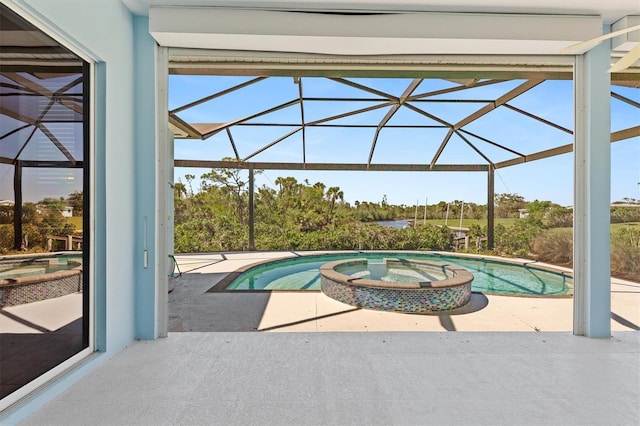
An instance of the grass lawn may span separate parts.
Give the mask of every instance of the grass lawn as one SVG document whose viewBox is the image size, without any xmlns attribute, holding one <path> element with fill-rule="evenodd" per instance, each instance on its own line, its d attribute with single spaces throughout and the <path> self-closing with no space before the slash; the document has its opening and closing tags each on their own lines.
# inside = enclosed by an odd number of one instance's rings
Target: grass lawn
<svg viewBox="0 0 640 426">
<path fill-rule="evenodd" d="M 613 231 L 625 228 L 629 228 L 640 229 L 640 222 L 631 222 L 629 223 L 619 223 L 613 224 L 612 223 L 611 228 L 612 233 Z"/>
<path fill-rule="evenodd" d="M 640 229 L 640 222 L 631 222 L 629 223 L 619 223 L 611 224 L 610 229 L 612 233 L 618 230 L 628 228 Z M 565 233 L 572 233 L 572 227 L 566 227 L 564 228 L 553 228 L 549 230 L 550 232 Z"/>
<path fill-rule="evenodd" d="M 84 219 L 80 216 L 72 216 L 74 217 L 66 218 L 66 219 L 73 224 L 76 230 L 82 230 L 82 219 Z"/>
</svg>

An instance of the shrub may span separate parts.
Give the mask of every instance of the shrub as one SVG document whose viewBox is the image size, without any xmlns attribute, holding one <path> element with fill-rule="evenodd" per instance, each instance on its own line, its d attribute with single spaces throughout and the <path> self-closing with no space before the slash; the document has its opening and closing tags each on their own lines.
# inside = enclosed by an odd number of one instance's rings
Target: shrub
<svg viewBox="0 0 640 426">
<path fill-rule="evenodd" d="M 611 208 L 611 223 L 621 223 L 636 222 L 640 221 L 640 207 L 631 207 L 615 206 Z"/>
<path fill-rule="evenodd" d="M 552 207 L 547 210 L 544 216 L 543 222 L 546 228 L 552 228 L 571 227 L 573 222 L 573 210 L 563 207 L 558 206 L 556 207 Z"/>
<path fill-rule="evenodd" d="M 383 227 L 376 224 L 352 222 L 336 226 L 330 226 L 322 230 L 306 231 L 288 229 L 284 230 L 261 226 L 256 231 L 256 249 L 261 250 L 406 250 L 450 250 L 452 243 L 452 235 L 446 227 L 428 226 L 422 226 L 415 229 L 398 229 Z"/>
<path fill-rule="evenodd" d="M 4 255 L 12 251 L 14 244 L 14 233 L 12 225 L 0 225 L 0 254 Z"/>
<path fill-rule="evenodd" d="M 628 227 L 611 232 L 611 275 L 640 282 L 640 228 Z M 572 264 L 573 247 L 572 234 L 568 232 L 547 232 L 534 238 L 531 244 L 531 250 L 538 260 L 555 264 L 568 265 Z"/>
<path fill-rule="evenodd" d="M 530 244 L 534 237 L 538 236 L 543 232 L 543 228 L 536 221 L 520 220 L 507 228 L 499 223 L 495 228 L 495 248 L 498 252 L 520 256 L 527 256 L 531 251 Z"/>
<path fill-rule="evenodd" d="M 556 264 L 567 265 L 572 264 L 573 246 L 573 241 L 571 233 L 559 232 L 546 232 L 543 234 L 539 235 L 532 240 L 531 245 L 531 251 L 537 258 L 540 261 Z"/>
<path fill-rule="evenodd" d="M 628 227 L 616 230 L 612 233 L 611 244 L 611 270 L 613 275 L 629 279 L 640 282 L 640 228 Z"/>
</svg>

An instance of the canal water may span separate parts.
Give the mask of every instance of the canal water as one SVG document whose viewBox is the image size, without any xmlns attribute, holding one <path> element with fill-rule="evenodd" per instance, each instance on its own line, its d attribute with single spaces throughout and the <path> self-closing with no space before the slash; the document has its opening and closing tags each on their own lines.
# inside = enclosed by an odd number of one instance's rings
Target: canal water
<svg viewBox="0 0 640 426">
<path fill-rule="evenodd" d="M 376 223 L 382 226 L 394 228 L 399 229 L 405 228 L 408 224 L 408 220 L 406 219 L 402 219 L 404 220 L 381 221 L 377 221 Z"/>
</svg>

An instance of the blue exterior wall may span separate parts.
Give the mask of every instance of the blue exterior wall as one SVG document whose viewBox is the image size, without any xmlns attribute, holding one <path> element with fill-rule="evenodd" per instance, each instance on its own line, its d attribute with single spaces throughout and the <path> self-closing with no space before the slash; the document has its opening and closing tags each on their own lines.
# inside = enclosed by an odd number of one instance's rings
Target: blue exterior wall
<svg viewBox="0 0 640 426">
<path fill-rule="evenodd" d="M 94 57 L 98 61 L 96 88 L 96 163 L 93 168 L 96 174 L 95 196 L 96 278 L 96 324 L 98 349 L 107 352 L 118 352 L 136 338 L 155 338 L 154 263 L 153 259 L 155 198 L 154 192 L 155 124 L 155 75 L 154 42 L 148 32 L 147 18 L 134 17 L 124 4 L 116 0 L 16 0 L 15 3 Z M 150 249 L 149 268 L 143 268 L 142 257 L 144 215 L 147 216 L 147 245 Z"/>
<path fill-rule="evenodd" d="M 94 227 L 95 305 L 94 310 L 95 348 L 99 352 L 78 368 L 60 379 L 2 419 L 11 424 L 36 409 L 106 359 L 125 348 L 135 339 L 154 339 L 157 335 L 155 268 L 155 158 L 156 111 L 155 88 L 155 43 L 148 32 L 148 17 L 135 17 L 120 0 L 9 0 L 9 7 L 13 5 L 50 28 L 95 61 L 95 135 L 93 171 L 95 175 L 94 196 Z M 144 216 L 147 220 L 146 245 L 149 250 L 148 268 L 143 267 Z"/>
<path fill-rule="evenodd" d="M 134 71 L 135 86 L 134 90 L 135 124 L 135 190 L 136 231 L 134 260 L 135 280 L 135 337 L 139 339 L 153 339 L 158 337 L 156 308 L 157 286 L 155 278 L 155 237 L 156 187 L 155 183 L 156 147 L 156 112 L 158 103 L 156 101 L 155 65 L 156 61 L 155 52 L 155 42 L 149 33 L 149 17 L 135 16 L 133 20 L 134 38 Z M 148 254 L 148 267 L 144 268 L 145 235 Z"/>
</svg>

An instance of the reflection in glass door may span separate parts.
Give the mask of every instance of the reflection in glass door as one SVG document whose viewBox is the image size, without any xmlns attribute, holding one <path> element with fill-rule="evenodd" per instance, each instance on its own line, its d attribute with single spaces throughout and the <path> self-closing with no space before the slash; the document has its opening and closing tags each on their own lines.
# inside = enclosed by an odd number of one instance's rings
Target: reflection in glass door
<svg viewBox="0 0 640 426">
<path fill-rule="evenodd" d="M 88 122 L 89 64 L 3 5 L 0 5 L 0 330 L 0 400 L 10 395 L 89 346 L 88 216 L 88 162 L 89 130 Z"/>
</svg>

